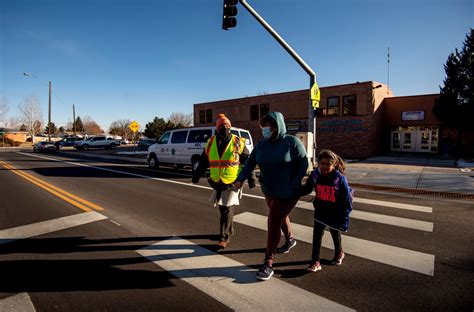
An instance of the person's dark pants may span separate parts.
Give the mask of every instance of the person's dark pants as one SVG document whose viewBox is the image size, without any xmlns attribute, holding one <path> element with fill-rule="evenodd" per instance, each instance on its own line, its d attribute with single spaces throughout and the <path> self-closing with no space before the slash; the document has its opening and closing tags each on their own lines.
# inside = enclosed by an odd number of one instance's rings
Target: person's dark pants
<svg viewBox="0 0 474 312">
<path fill-rule="evenodd" d="M 230 238 L 234 233 L 233 222 L 234 210 L 234 206 L 223 206 L 219 205 L 220 215 L 220 234 L 219 241 L 228 242 L 229 242 Z"/>
<path fill-rule="evenodd" d="M 267 245 L 265 257 L 265 263 L 271 267 L 274 261 L 277 248 L 279 244 L 282 231 L 286 240 L 294 238 L 292 234 L 291 225 L 289 215 L 292 210 L 295 206 L 298 200 L 297 198 L 288 200 L 265 197 L 266 202 L 269 208 L 269 212 L 267 222 L 268 229 L 267 240 Z"/>
<path fill-rule="evenodd" d="M 312 258 L 313 263 L 320 260 L 320 250 L 322 242 L 322 239 L 326 225 L 316 221 L 314 221 L 313 234 Z M 339 231 L 329 228 L 333 240 L 336 254 L 342 250 L 341 239 L 341 235 Z"/>
</svg>

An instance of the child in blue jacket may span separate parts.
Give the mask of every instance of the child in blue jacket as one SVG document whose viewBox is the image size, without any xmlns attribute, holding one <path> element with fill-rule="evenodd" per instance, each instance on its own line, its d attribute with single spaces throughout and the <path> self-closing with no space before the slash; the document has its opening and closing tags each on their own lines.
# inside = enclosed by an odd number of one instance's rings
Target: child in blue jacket
<svg viewBox="0 0 474 312">
<path fill-rule="evenodd" d="M 345 167 L 343 160 L 335 153 L 329 150 L 323 150 L 318 155 L 318 166 L 310 175 L 302 189 L 302 196 L 310 194 L 313 189 L 315 192 L 315 197 L 313 201 L 314 211 L 313 245 L 312 250 L 312 259 L 307 271 L 316 272 L 322 269 L 320 262 L 320 251 L 322 239 L 326 226 L 328 227 L 334 243 L 335 255 L 331 264 L 341 265 L 345 255 L 342 249 L 340 230 L 346 232 L 349 226 L 349 215 L 352 210 L 352 202 L 353 194 L 344 175 L 343 175 Z"/>
</svg>

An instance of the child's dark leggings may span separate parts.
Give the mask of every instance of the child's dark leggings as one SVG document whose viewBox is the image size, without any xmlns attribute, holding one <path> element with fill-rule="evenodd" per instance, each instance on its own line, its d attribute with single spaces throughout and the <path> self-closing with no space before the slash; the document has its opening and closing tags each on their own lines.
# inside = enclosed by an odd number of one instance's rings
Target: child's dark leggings
<svg viewBox="0 0 474 312">
<path fill-rule="evenodd" d="M 320 250 L 323 236 L 326 225 L 319 223 L 321 222 L 314 221 L 313 234 L 312 258 L 312 262 L 320 261 Z M 336 254 L 342 250 L 341 239 L 341 235 L 339 231 L 329 228 L 334 244 Z"/>
</svg>

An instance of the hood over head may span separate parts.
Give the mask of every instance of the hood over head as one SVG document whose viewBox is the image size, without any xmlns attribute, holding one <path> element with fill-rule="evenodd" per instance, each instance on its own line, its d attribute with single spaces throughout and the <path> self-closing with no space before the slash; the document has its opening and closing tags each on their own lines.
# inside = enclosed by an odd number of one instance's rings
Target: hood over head
<svg viewBox="0 0 474 312">
<path fill-rule="evenodd" d="M 287 131 L 286 130 L 286 125 L 285 123 L 283 114 L 279 112 L 270 112 L 263 118 L 270 118 L 274 120 L 276 122 L 277 126 L 277 135 L 275 139 L 278 139 L 284 137 Z"/>
</svg>

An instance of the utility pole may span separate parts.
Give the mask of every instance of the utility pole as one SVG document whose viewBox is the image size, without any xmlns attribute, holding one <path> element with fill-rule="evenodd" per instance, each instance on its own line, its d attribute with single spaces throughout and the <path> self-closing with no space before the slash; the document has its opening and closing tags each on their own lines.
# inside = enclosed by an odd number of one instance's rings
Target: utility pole
<svg viewBox="0 0 474 312">
<path fill-rule="evenodd" d="M 76 123 L 75 114 L 75 106 L 73 103 L 73 132 L 75 137 L 76 135 L 76 126 L 75 121 Z"/>
<path fill-rule="evenodd" d="M 390 51 L 390 47 L 388 47 L 387 60 L 387 84 L 388 88 L 387 89 L 387 93 L 389 93 L 390 89 L 390 56 L 391 58 Z"/>
<path fill-rule="evenodd" d="M 49 92 L 48 109 L 48 141 L 51 141 L 51 96 L 52 88 L 51 81 L 49 81 Z"/>
</svg>

